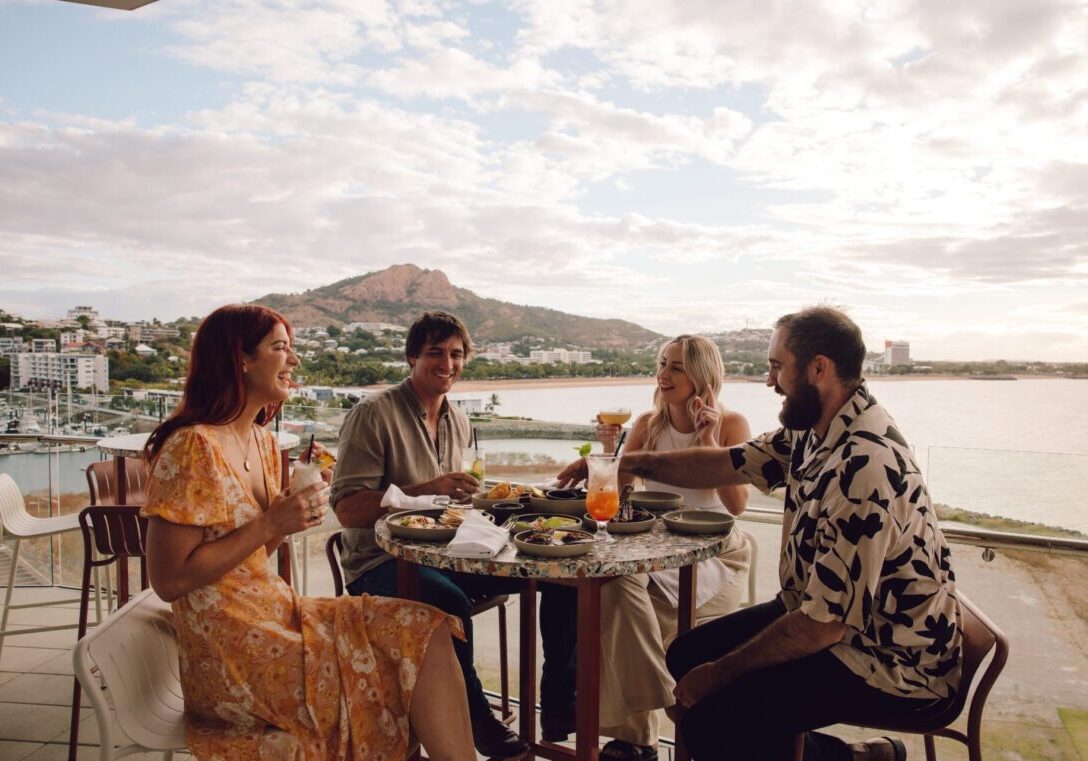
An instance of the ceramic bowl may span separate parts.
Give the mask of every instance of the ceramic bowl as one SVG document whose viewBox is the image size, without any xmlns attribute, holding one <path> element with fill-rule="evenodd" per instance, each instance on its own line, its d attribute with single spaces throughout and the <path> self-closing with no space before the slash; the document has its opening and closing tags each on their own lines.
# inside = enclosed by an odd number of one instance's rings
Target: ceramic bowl
<svg viewBox="0 0 1088 761">
<path fill-rule="evenodd" d="M 630 534 L 646 532 L 652 529 L 657 520 L 656 516 L 651 515 L 648 519 L 636 521 L 622 522 L 612 520 L 607 523 L 607 529 L 610 534 Z M 583 518 L 583 525 L 596 531 L 596 521 L 587 512 Z"/>
<path fill-rule="evenodd" d="M 549 490 L 543 498 L 535 496 L 531 498 L 531 505 L 534 510 L 543 513 L 571 515 L 580 518 L 586 511 L 586 505 L 585 492 L 581 490 Z"/>
<path fill-rule="evenodd" d="M 444 512 L 444 508 L 427 508 L 423 509 L 399 511 L 387 514 L 384 518 L 391 534 L 400 538 L 409 539 L 417 541 L 428 541 L 447 542 L 453 538 L 457 529 L 437 524 L 433 527 L 422 528 L 402 525 L 402 521 L 407 517 L 413 515 L 422 515 L 430 517 L 437 521 Z M 489 520 L 494 522 L 494 517 L 487 513 L 482 514 Z"/>
<path fill-rule="evenodd" d="M 694 510 L 679 510 L 663 514 L 662 519 L 668 529 L 679 533 L 692 534 L 727 534 L 731 532 L 735 523 L 735 518 L 729 514 L 718 511 Z"/>
<path fill-rule="evenodd" d="M 534 531 L 523 531 L 514 535 L 514 544 L 520 552 L 538 557 L 549 558 L 563 558 L 579 556 L 588 553 L 593 547 L 595 543 L 592 535 L 584 531 L 577 530 L 570 532 L 580 535 L 581 541 L 572 544 L 556 545 L 540 545 L 527 542 L 523 539 Z"/>
<path fill-rule="evenodd" d="M 660 513 L 666 511 L 680 509 L 683 505 L 683 498 L 678 494 L 660 491 L 634 491 L 629 496 L 630 504 L 634 507 Z"/>
</svg>

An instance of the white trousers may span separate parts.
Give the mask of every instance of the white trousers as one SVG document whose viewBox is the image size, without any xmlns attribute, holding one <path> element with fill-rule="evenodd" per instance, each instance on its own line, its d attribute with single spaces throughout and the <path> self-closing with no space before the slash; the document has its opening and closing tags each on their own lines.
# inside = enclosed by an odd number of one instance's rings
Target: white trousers
<svg viewBox="0 0 1088 761">
<path fill-rule="evenodd" d="M 656 745 L 659 735 L 659 709 L 672 705 L 674 681 L 665 666 L 665 650 L 677 634 L 676 617 L 677 611 L 645 573 L 618 578 L 603 585 L 602 596 L 600 723 L 602 735 L 644 746 Z M 697 624 L 714 619 L 737 609 L 746 592 L 750 557 L 750 548 L 742 532 L 736 532 L 736 538 L 716 560 L 728 567 L 727 581 L 719 593 L 696 610 Z"/>
</svg>

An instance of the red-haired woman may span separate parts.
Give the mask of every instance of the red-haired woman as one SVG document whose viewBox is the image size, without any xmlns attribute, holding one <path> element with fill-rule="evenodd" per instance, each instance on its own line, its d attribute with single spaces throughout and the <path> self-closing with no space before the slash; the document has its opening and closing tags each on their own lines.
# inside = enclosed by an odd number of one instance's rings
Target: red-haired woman
<svg viewBox="0 0 1088 761">
<path fill-rule="evenodd" d="M 201 323 L 193 343 L 185 392 L 177 411 L 151 434 L 146 452 L 153 465 L 144 512 L 150 519 L 147 551 L 151 584 L 160 597 L 172 604 L 179 639 L 189 747 L 198 759 L 401 759 L 407 754 L 411 728 L 432 757 L 457 761 L 475 759 L 463 682 L 452 646 L 451 631 L 461 634 L 459 622 L 428 606 L 386 597 L 301 598 L 269 569 L 268 555 L 289 535 L 320 522 L 327 505 L 322 483 L 293 493 L 279 491 L 280 463 L 273 435 L 263 428 L 290 393 L 292 370 L 298 366 L 289 325 L 279 313 L 256 305 L 220 307 Z"/>
</svg>

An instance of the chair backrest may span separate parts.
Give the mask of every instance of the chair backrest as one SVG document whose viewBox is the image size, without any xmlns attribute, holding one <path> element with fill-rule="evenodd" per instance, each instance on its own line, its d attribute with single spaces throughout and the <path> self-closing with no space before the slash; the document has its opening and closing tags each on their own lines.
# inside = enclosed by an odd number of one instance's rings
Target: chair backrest
<svg viewBox="0 0 1088 761">
<path fill-rule="evenodd" d="M 325 547 L 326 555 L 332 575 L 334 584 L 335 596 L 342 596 L 344 592 L 344 586 L 343 577 L 340 559 L 343 549 L 342 532 L 335 532 L 327 538 Z"/>
<path fill-rule="evenodd" d="M 83 509 L 78 517 L 84 538 L 85 557 L 92 557 L 91 546 L 102 559 L 95 565 L 107 563 L 120 556 L 131 557 L 141 557 L 145 556 L 148 520 L 139 514 L 141 508 L 134 505 L 95 505 Z"/>
<path fill-rule="evenodd" d="M 16 535 L 21 535 L 25 529 L 30 516 L 26 512 L 25 504 L 22 494 L 13 478 L 7 474 L 0 474 L 0 525 L 4 530 Z"/>
<path fill-rule="evenodd" d="M 994 655 L 976 685 L 972 699 L 969 718 L 969 729 L 976 734 L 981 727 L 981 716 L 987 696 L 1007 662 L 1009 651 L 1009 642 L 1006 636 L 971 600 L 961 593 L 957 592 L 961 614 L 964 639 L 963 649 L 964 655 L 961 685 L 958 714 L 969 687 L 974 680 L 977 672 L 987 655 L 992 650 Z"/>
<path fill-rule="evenodd" d="M 86 471 L 90 502 L 91 505 L 117 502 L 117 464 L 113 459 L 90 463 Z M 140 458 L 126 458 L 125 468 L 126 482 L 126 503 L 131 504 L 142 504 L 145 500 L 146 484 L 150 475 L 149 463 Z"/>
<path fill-rule="evenodd" d="M 73 663 L 76 674 L 95 710 L 103 749 L 111 750 L 123 739 L 115 737 L 111 719 L 115 717 L 117 725 L 134 745 L 151 750 L 169 750 L 185 748 L 184 705 L 181 687 L 177 643 L 170 606 L 162 601 L 152 590 L 146 590 L 135 597 L 77 643 L 73 653 Z M 108 701 L 92 671 L 95 666 L 109 696 Z"/>
</svg>

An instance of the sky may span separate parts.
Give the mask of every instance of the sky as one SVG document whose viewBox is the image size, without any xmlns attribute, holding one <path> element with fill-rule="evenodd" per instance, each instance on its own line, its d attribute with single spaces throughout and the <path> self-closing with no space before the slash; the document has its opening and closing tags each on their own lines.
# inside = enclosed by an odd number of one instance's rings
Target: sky
<svg viewBox="0 0 1088 761">
<path fill-rule="evenodd" d="M 595 317 L 624 318 L 665 334 L 770 326 L 778 315 L 818 302 L 844 307 L 859 324 L 871 349 L 889 339 L 910 341 L 912 359 L 1088 361 L 1088 3 L 1084 0 L 946 0 L 923 2 L 820 0 L 534 0 L 447 2 L 424 0 L 161 0 L 130 13 L 52 0 L 0 0 L 0 308 L 30 318 L 57 317 L 76 304 L 92 304 L 107 318 L 170 320 L 274 292 L 297 292 L 401 263 L 442 270 L 454 284 L 488 297 Z"/>
</svg>

